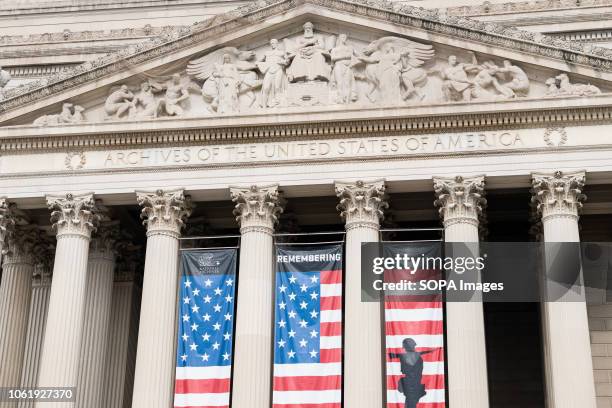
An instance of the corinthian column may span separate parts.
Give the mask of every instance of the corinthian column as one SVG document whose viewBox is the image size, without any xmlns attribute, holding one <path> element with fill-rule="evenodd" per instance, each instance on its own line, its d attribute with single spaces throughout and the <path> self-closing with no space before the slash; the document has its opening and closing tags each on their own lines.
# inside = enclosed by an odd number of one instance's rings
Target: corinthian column
<svg viewBox="0 0 612 408">
<path fill-rule="evenodd" d="M 177 190 L 158 190 L 154 192 L 137 192 L 137 199 L 142 208 L 141 216 L 147 228 L 147 241 L 143 287 L 132 407 L 137 408 L 168 408 L 172 406 L 174 385 L 175 357 L 176 314 L 179 270 L 178 270 L 179 238 L 184 219 L 191 214 L 190 200 L 184 196 L 182 188 Z"/>
<path fill-rule="evenodd" d="M 51 285 L 51 264 L 52 258 L 45 256 L 47 252 L 37 263 L 32 281 L 32 291 L 27 332 L 23 366 L 21 376 L 21 387 L 28 388 L 36 387 L 38 377 L 40 360 L 43 342 Z M 34 402 L 30 400 L 21 400 L 18 405 L 19 408 L 30 408 L 34 406 Z"/>
<path fill-rule="evenodd" d="M 268 186 L 252 186 L 248 188 L 230 187 L 232 200 L 236 203 L 234 213 L 240 226 L 241 242 L 237 304 L 237 315 L 235 341 L 235 360 L 241 368 L 233 371 L 232 408 L 270 408 L 271 374 L 273 334 L 272 327 L 274 272 L 273 239 L 274 226 L 277 221 L 277 216 L 282 210 L 279 204 L 278 184 Z"/>
<path fill-rule="evenodd" d="M 56 231 L 57 244 L 53 272 L 53 276 L 46 327 L 41 359 L 38 385 L 42 387 L 76 387 L 78 371 L 80 346 L 83 324 L 83 314 L 85 306 L 85 288 L 87 272 L 87 263 L 91 233 L 98 221 L 98 215 L 94 213 L 95 207 L 93 193 L 80 195 L 67 194 L 62 196 L 47 196 L 48 207 L 52 211 L 51 220 Z M 74 402 L 51 403 L 47 402 L 37 402 L 35 407 L 74 408 Z"/>
<path fill-rule="evenodd" d="M 381 315 L 380 302 L 361 302 L 361 244 L 365 242 L 378 242 L 380 221 L 383 217 L 383 211 L 388 205 L 385 200 L 385 188 L 384 179 L 371 182 L 358 181 L 354 183 L 336 182 L 335 187 L 336 194 L 340 200 L 338 207 L 345 221 L 346 237 L 346 255 L 345 312 L 344 321 L 345 329 L 344 350 L 344 404 L 348 407 L 380 407 L 383 403 L 383 388 L 381 329 Z"/>
<path fill-rule="evenodd" d="M 0 363 L 2 367 L 0 371 L 0 387 L 19 387 L 21 370 L 23 361 L 28 319 L 29 304 L 31 292 L 31 284 L 34 268 L 34 259 L 33 249 L 39 237 L 38 229 L 33 225 L 16 227 L 14 232 L 7 239 L 6 253 L 3 262 L 3 276 L 0 288 Z M 0 407 L 9 406 L 9 403 L 0 403 Z"/>
<path fill-rule="evenodd" d="M 115 243 L 119 234 L 119 227 L 118 222 L 104 221 L 93 235 L 90 245 L 88 265 L 88 274 L 86 290 L 86 301 L 83 331 L 83 337 L 81 345 L 77 400 L 76 408 L 93 408 L 102 407 L 104 373 L 107 357 L 108 334 L 115 262 Z M 105 213 L 105 218 L 109 217 Z"/>
<path fill-rule="evenodd" d="M 484 408 L 489 407 L 485 336 L 483 309 L 482 303 L 476 300 L 460 302 L 447 302 L 446 307 L 446 336 L 447 340 L 449 405 L 455 408 Z M 457 176 L 453 178 L 433 178 L 434 188 L 437 199 L 435 205 L 440 207 L 440 215 L 443 221 L 446 242 L 467 243 L 471 256 L 478 257 L 479 227 L 479 216 L 486 201 L 484 197 L 484 176 L 466 178 Z"/>
<path fill-rule="evenodd" d="M 547 386 L 547 408 L 595 408 L 596 402 L 586 303 L 583 291 L 577 299 L 561 299 L 555 302 L 543 302 L 542 311 L 545 363 Z M 533 200 L 537 205 L 537 210 L 542 218 L 545 242 L 579 242 L 578 214 L 586 197 L 582 192 L 585 181 L 585 172 L 566 173 L 558 172 L 548 174 L 532 174 L 533 188 Z"/>
</svg>

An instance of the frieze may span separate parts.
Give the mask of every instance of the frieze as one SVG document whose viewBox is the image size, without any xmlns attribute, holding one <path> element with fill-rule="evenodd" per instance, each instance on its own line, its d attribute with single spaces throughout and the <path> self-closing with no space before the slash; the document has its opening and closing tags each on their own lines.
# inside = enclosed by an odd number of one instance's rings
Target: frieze
<svg viewBox="0 0 612 408">
<path fill-rule="evenodd" d="M 349 1 L 337 0 L 299 0 L 281 1 L 263 0 L 254 2 L 227 13 L 219 15 L 190 27 L 180 27 L 147 41 L 127 47 L 117 52 L 60 72 L 40 81 L 29 83 L 5 92 L 5 100 L 0 103 L 0 112 L 4 112 L 87 82 L 123 69 L 128 65 L 136 65 L 165 54 L 191 46 L 205 40 L 252 23 L 261 21 L 267 17 L 287 11 L 302 3 L 306 3 L 350 13 L 355 13 L 389 21 L 393 23 L 424 29 L 453 37 L 479 41 L 492 45 L 510 48 L 519 51 L 541 55 L 577 64 L 590 65 L 602 71 L 612 71 L 612 50 L 541 35 L 491 23 L 472 20 L 464 17 L 441 14 L 436 10 L 430 10 L 378 0 L 374 1 L 360 0 Z"/>
<path fill-rule="evenodd" d="M 320 162 L 329 162 L 397 158 L 426 157 L 440 155 L 484 154 L 502 152 L 519 152 L 590 146 L 608 146 L 604 126 L 595 131 L 586 132 L 584 128 L 570 128 L 506 130 L 419 135 L 404 135 L 357 138 L 348 138 L 282 141 L 255 143 L 197 145 L 124 149 L 83 151 L 78 153 L 74 151 L 28 155 L 29 159 L 24 161 L 24 155 L 6 155 L 0 158 L 0 173 L 7 175 L 45 174 L 66 172 L 66 163 L 70 163 L 70 174 L 82 172 L 98 172 L 162 168 L 203 167 L 209 166 L 216 167 L 228 166 Z M 552 144 L 551 139 L 559 134 L 560 140 Z"/>
</svg>

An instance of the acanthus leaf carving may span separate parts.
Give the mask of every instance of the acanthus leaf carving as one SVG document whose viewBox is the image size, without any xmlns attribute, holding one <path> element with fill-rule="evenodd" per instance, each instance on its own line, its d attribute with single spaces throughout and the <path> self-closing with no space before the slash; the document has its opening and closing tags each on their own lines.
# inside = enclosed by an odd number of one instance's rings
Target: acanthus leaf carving
<svg viewBox="0 0 612 408">
<path fill-rule="evenodd" d="M 565 173 L 561 171 L 557 171 L 551 174 L 536 173 L 532 175 L 532 201 L 536 206 L 537 213 L 544 219 L 551 216 L 562 216 L 577 217 L 587 196 L 583 193 L 586 175 L 584 171 L 569 173 Z"/>
<path fill-rule="evenodd" d="M 336 195 L 340 200 L 337 208 L 340 212 L 341 217 L 345 220 L 347 230 L 348 229 L 359 226 L 378 228 L 380 224 L 380 220 L 384 218 L 384 210 L 388 208 L 385 191 L 386 191 L 385 180 L 379 180 L 368 182 L 359 180 L 353 183 L 351 182 L 335 182 L 335 189 Z"/>
<path fill-rule="evenodd" d="M 167 234 L 176 237 L 180 236 L 180 232 L 184 224 L 185 219 L 191 215 L 193 207 L 190 196 L 186 196 L 183 189 L 167 190 L 159 189 L 155 191 L 136 191 L 138 205 L 142 206 L 141 215 L 144 224 L 147 226 L 147 235 L 160 234 Z"/>
<path fill-rule="evenodd" d="M 232 200 L 235 204 L 233 212 L 241 229 L 241 233 L 252 231 L 262 231 L 271 234 L 278 219 L 279 214 L 283 211 L 283 202 L 278 190 L 278 185 L 259 186 L 253 185 L 248 187 L 230 187 L 230 192 Z"/>
<path fill-rule="evenodd" d="M 467 177 L 459 176 L 453 177 L 434 177 L 433 181 L 436 198 L 434 205 L 439 208 L 439 213 L 445 226 L 457 223 L 469 223 L 475 225 L 479 225 L 479 219 L 482 215 L 487 203 L 485 197 L 484 182 L 484 176 Z"/>
<path fill-rule="evenodd" d="M 79 194 L 68 193 L 64 195 L 49 195 L 46 197 L 47 205 L 51 213 L 51 221 L 57 232 L 57 238 L 72 235 L 79 235 L 89 239 L 100 221 L 100 217 L 97 213 L 93 193 Z"/>
</svg>

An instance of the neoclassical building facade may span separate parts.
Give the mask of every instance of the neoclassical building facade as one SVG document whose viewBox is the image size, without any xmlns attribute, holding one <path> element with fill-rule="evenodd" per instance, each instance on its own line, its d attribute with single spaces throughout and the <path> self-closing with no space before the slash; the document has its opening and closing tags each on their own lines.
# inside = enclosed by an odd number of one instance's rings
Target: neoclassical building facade
<svg viewBox="0 0 612 408">
<path fill-rule="evenodd" d="M 344 234 L 345 256 L 342 405 L 346 408 L 382 407 L 391 400 L 385 384 L 381 304 L 361 302 L 361 243 L 391 240 L 443 239 L 449 242 L 542 240 L 552 242 L 607 241 L 612 238 L 612 52 L 609 48 L 611 3 L 606 0 L 467 4 L 350 0 L 264 0 L 252 2 L 146 1 L 121 2 L 111 1 L 16 2 L 17 6 L 0 10 L 0 244 L 2 267 L 0 286 L 0 387 L 78 387 L 76 402 L 0 403 L 0 407 L 165 408 L 173 406 L 177 312 L 178 258 L 182 248 L 240 244 L 231 407 L 272 407 L 273 276 L 275 243 L 293 233 L 316 240 L 320 232 Z M 579 408 L 612 407 L 612 311 L 604 294 L 587 302 L 514 304 L 450 303 L 445 306 L 447 404 L 452 408 L 519 407 Z"/>
</svg>

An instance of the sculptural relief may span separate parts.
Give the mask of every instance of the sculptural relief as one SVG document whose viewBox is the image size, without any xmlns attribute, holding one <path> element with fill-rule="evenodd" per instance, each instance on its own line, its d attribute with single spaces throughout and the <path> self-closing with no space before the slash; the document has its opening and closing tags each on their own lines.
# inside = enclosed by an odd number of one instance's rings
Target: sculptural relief
<svg viewBox="0 0 612 408">
<path fill-rule="evenodd" d="M 62 106 L 62 111 L 58 114 L 52 114 L 44 115 L 34 120 L 33 125 L 38 126 L 48 126 L 64 124 L 77 123 L 84 122 L 85 118 L 83 113 L 85 109 L 79 105 L 74 105 L 71 103 L 64 103 Z"/>
<path fill-rule="evenodd" d="M 182 84 L 180 74 L 173 74 L 171 80 L 163 87 L 165 90 L 165 96 L 159 101 L 159 108 L 163 110 L 168 116 L 183 116 L 184 110 L 181 104 L 189 98 L 189 92 L 186 86 Z"/>
<path fill-rule="evenodd" d="M 358 100 L 358 92 L 354 69 L 357 54 L 354 48 L 347 44 L 347 34 L 340 34 L 335 45 L 330 52 L 332 66 L 330 85 L 333 91 L 333 102 L 341 104 L 347 104 Z"/>
<path fill-rule="evenodd" d="M 5 87 L 9 82 L 12 78 L 9 72 L 5 70 L 0 66 L 0 100 L 4 99 L 4 89 Z"/>
<path fill-rule="evenodd" d="M 157 118 L 159 113 L 159 100 L 156 98 L 155 93 L 161 92 L 162 88 L 157 84 L 151 81 L 146 81 L 140 84 L 140 91 L 136 96 L 134 100 L 135 108 L 141 108 L 137 112 L 135 111 L 133 115 L 134 117 L 143 119 L 150 118 Z"/>
<path fill-rule="evenodd" d="M 302 36 L 297 38 L 294 42 L 286 39 L 285 46 L 288 58 L 291 62 L 287 70 L 287 75 L 290 82 L 325 81 L 329 81 L 331 72 L 331 68 L 327 61 L 330 57 L 329 53 L 329 49 L 326 45 L 324 39 L 314 34 L 314 27 L 312 23 L 306 22 L 303 26 L 304 31 Z"/>
<path fill-rule="evenodd" d="M 548 87 L 546 95 L 549 96 L 589 96 L 601 94 L 601 90 L 596 86 L 589 84 L 571 84 L 569 77 L 566 73 L 561 73 L 555 77 L 547 79 L 545 83 Z"/>
<path fill-rule="evenodd" d="M 271 39 L 270 44 L 271 50 L 265 53 L 258 63 L 257 66 L 263 77 L 260 101 L 260 107 L 286 106 L 286 94 L 288 83 L 288 79 L 284 68 L 290 63 L 284 51 L 279 48 L 279 44 L 277 39 Z"/>
<path fill-rule="evenodd" d="M 120 89 L 113 92 L 106 98 L 104 109 L 107 115 L 119 119 L 125 114 L 130 117 L 130 112 L 135 108 L 134 99 L 134 95 L 126 85 L 121 85 Z"/>
</svg>

